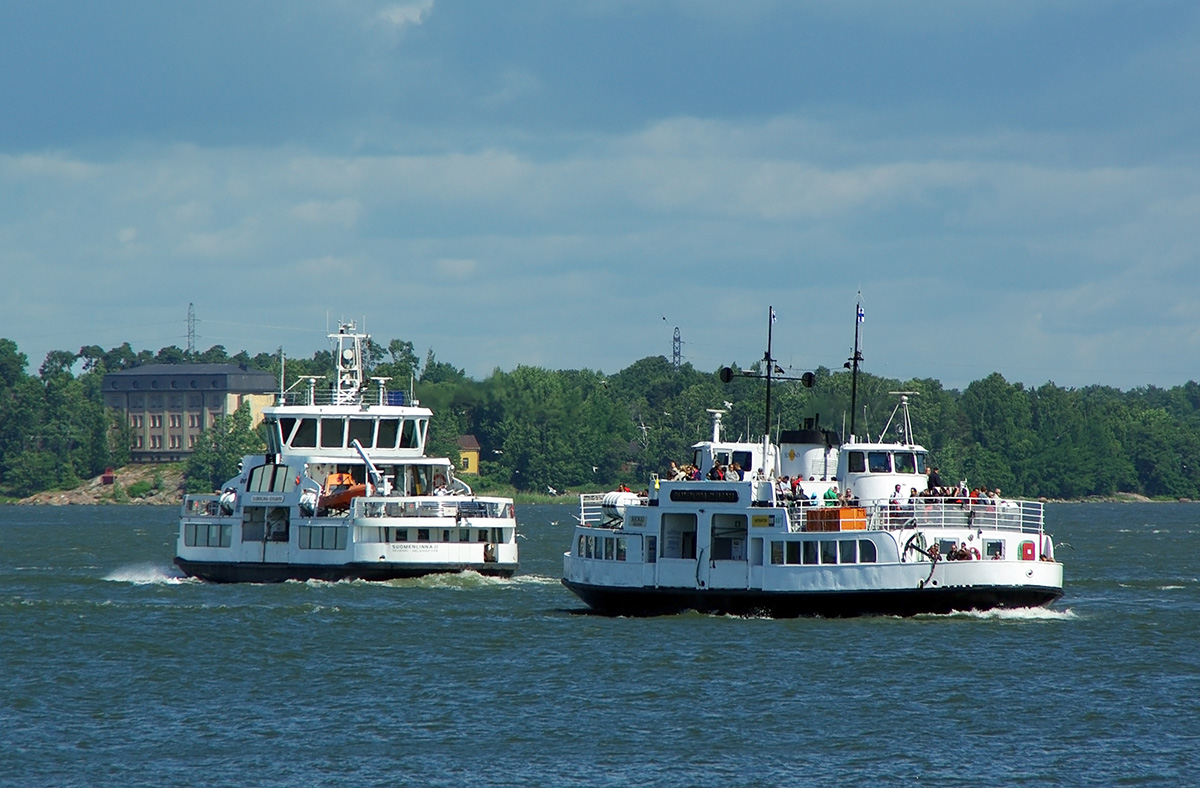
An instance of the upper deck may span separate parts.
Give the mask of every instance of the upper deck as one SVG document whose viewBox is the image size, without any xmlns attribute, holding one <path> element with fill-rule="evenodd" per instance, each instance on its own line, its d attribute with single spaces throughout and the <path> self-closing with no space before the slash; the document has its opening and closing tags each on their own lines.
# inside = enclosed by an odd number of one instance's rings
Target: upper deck
<svg viewBox="0 0 1200 788">
<path fill-rule="evenodd" d="M 662 482 L 646 495 L 629 494 L 619 510 L 604 506 L 606 493 L 580 495 L 580 524 L 595 527 L 621 528 L 628 519 L 620 517 L 632 507 L 696 507 L 714 511 L 746 508 L 758 515 L 783 510 L 787 516 L 773 519 L 778 528 L 792 532 L 839 530 L 897 530 L 917 528 L 953 528 L 960 527 L 1038 533 L 1044 530 L 1044 504 L 1035 501 L 958 498 L 920 497 L 896 506 L 884 503 L 861 506 L 820 506 L 812 501 L 796 501 L 777 496 L 774 485 L 766 480 L 736 482 Z M 839 516 L 829 517 L 829 512 L 838 512 Z"/>
<path fill-rule="evenodd" d="M 363 358 L 368 336 L 355 331 L 354 322 L 341 324 L 338 333 L 328 335 L 334 344 L 334 377 L 326 386 L 324 376 L 302 376 L 287 390 L 278 392 L 276 404 L 263 410 L 269 450 L 284 455 L 316 456 L 333 461 L 358 462 L 361 458 L 355 442 L 373 458 L 380 460 L 418 458 L 424 455 L 431 411 L 408 399 L 402 391 L 388 391 L 386 377 L 367 377 Z"/>
</svg>

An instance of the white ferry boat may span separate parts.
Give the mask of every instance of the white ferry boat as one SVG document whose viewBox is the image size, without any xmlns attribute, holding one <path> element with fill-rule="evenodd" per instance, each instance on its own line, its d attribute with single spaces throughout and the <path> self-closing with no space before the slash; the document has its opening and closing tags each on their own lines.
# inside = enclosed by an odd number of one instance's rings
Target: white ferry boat
<svg viewBox="0 0 1200 788">
<path fill-rule="evenodd" d="M 619 492 L 581 496 L 579 521 L 563 561 L 563 584 L 598 613 L 635 616 L 678 613 L 683 611 L 784 617 L 809 616 L 909 615 L 1049 605 L 1063 594 L 1063 566 L 1055 560 L 1053 540 L 1046 532 L 1041 502 L 971 497 L 965 491 L 938 495 L 927 489 L 928 453 L 912 441 L 906 394 L 893 413 L 901 441 L 839 441 L 836 435 L 807 423 L 806 429 L 780 433 L 780 444 L 731 442 L 721 439 L 721 411 L 714 409 L 711 439 L 693 445 L 698 480 L 654 478 L 645 493 Z M 712 468 L 736 465 L 742 473 L 713 479 Z M 799 477 L 795 491 L 789 481 Z"/>
<path fill-rule="evenodd" d="M 273 582 L 289 580 L 381 580 L 470 570 L 489 575 L 511 576 L 519 566 L 514 505 L 509 498 L 476 496 L 447 459 L 424 456 L 431 411 L 415 402 L 405 403 L 403 392 L 388 392 L 385 377 L 366 380 L 362 354 L 368 337 L 348 322 L 329 338 L 334 342 L 336 378 L 326 390 L 318 389 L 317 378 L 304 378 L 291 390 L 280 392 L 278 404 L 264 409 L 268 452 L 244 457 L 239 475 L 226 483 L 219 494 L 186 496 L 183 502 L 175 562 L 187 575 L 217 582 Z"/>
</svg>

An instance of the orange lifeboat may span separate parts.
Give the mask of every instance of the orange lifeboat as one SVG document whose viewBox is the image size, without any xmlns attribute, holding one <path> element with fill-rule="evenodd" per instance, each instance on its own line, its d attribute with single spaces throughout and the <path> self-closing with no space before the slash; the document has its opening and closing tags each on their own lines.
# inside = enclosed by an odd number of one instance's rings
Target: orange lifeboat
<svg viewBox="0 0 1200 788">
<path fill-rule="evenodd" d="M 343 473 L 333 473 L 326 477 L 323 494 L 319 498 L 318 509 L 341 510 L 348 509 L 353 498 L 366 495 L 367 489 L 365 484 L 356 482 L 351 474 Z"/>
</svg>

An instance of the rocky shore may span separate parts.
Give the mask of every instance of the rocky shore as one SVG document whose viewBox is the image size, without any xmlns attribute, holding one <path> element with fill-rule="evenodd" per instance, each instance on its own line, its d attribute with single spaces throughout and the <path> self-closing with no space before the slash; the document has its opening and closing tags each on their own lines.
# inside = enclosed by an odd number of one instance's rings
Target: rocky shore
<svg viewBox="0 0 1200 788">
<path fill-rule="evenodd" d="M 108 504 L 131 505 L 180 505 L 183 493 L 183 464 L 157 465 L 137 464 L 115 470 L 111 482 L 107 483 L 104 475 L 93 478 L 73 489 L 41 492 L 19 501 L 20 505 L 101 505 Z"/>
</svg>

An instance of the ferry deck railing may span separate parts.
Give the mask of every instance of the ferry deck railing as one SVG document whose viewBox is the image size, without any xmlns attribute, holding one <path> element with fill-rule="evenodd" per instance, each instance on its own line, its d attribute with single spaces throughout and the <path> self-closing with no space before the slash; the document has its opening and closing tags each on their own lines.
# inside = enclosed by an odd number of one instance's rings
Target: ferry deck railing
<svg viewBox="0 0 1200 788">
<path fill-rule="evenodd" d="M 874 530 L 894 530 L 920 528 L 974 528 L 1017 531 L 1025 533 L 1041 533 L 1044 528 L 1044 506 L 1041 502 L 1020 500 L 984 501 L 965 499 L 922 498 L 898 505 L 883 502 L 871 503 L 858 507 L 866 511 L 866 528 Z M 831 508 L 806 503 L 788 502 L 789 518 L 792 530 L 801 531 L 806 530 L 808 512 Z"/>
<path fill-rule="evenodd" d="M 512 502 L 502 499 L 465 499 L 452 496 L 432 496 L 430 497 L 397 499 L 384 497 L 361 497 L 353 499 L 350 512 L 352 517 L 365 519 L 386 518 L 513 518 Z"/>
<path fill-rule="evenodd" d="M 889 502 L 872 502 L 856 508 L 865 509 L 866 519 L 865 528 L 873 530 L 896 530 L 929 527 L 954 527 L 1008 530 L 1026 533 L 1041 533 L 1044 529 L 1044 504 L 1036 501 L 1016 500 L 991 500 L 944 498 L 919 498 L 894 507 Z M 755 500 L 755 505 L 787 509 L 790 531 L 805 531 L 809 512 L 850 507 L 823 507 L 823 501 Z M 580 495 L 579 525 L 598 527 L 620 525 L 606 515 L 602 503 L 606 493 L 586 493 Z M 647 496 L 639 496 L 637 505 L 646 506 L 649 502 Z"/>
<path fill-rule="evenodd" d="M 355 518 L 428 518 L 432 517 L 451 518 L 482 518 L 499 519 L 514 517 L 512 502 L 505 499 L 462 498 L 454 496 L 429 496 L 417 498 L 371 497 L 359 497 L 352 500 L 349 515 Z M 200 495 L 190 494 L 185 496 L 182 505 L 182 516 L 191 518 L 222 516 L 219 496 L 210 494 Z"/>
</svg>

